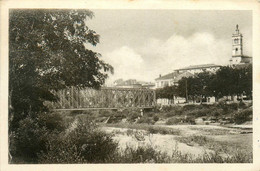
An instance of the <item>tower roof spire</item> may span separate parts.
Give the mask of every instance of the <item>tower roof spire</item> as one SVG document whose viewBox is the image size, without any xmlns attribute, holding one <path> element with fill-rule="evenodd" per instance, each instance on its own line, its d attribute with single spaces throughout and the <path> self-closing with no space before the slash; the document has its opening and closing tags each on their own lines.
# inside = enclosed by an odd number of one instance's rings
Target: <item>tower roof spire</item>
<svg viewBox="0 0 260 171">
<path fill-rule="evenodd" d="M 236 28 L 236 34 L 239 34 L 239 27 L 238 29 L 239 25 L 237 23 Z"/>
</svg>

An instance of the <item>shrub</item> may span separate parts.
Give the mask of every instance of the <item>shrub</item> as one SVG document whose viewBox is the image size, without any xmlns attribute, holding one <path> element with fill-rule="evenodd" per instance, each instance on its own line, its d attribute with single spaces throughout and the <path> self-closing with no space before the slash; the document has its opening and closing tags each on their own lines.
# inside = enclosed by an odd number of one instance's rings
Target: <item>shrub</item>
<svg viewBox="0 0 260 171">
<path fill-rule="evenodd" d="M 227 104 L 228 109 L 231 110 L 238 110 L 239 106 L 239 103 L 229 103 L 231 104 Z"/>
<path fill-rule="evenodd" d="M 96 124 L 85 117 L 78 117 L 77 126 L 66 135 L 59 136 L 58 138 L 51 141 L 50 142 L 46 153 L 42 153 L 40 157 L 42 163 L 80 163 L 84 162 L 91 163 L 101 163 L 109 161 L 113 156 L 119 144 L 113 142 L 111 135 L 105 133 L 101 131 L 97 128 Z"/>
<path fill-rule="evenodd" d="M 166 112 L 165 116 L 168 117 L 176 116 L 177 115 L 181 115 L 183 111 L 182 109 L 183 108 L 179 106 L 175 106 L 173 109 L 173 110 Z"/>
<path fill-rule="evenodd" d="M 200 117 L 205 116 L 211 113 L 211 110 L 207 109 L 197 109 L 197 108 L 192 110 L 186 111 L 185 110 L 184 115 L 189 115 L 197 117 Z"/>
<path fill-rule="evenodd" d="M 112 114 L 112 115 L 109 119 L 107 123 L 116 123 L 120 122 L 124 117 L 125 119 L 125 115 L 120 112 L 119 112 Z"/>
<path fill-rule="evenodd" d="M 215 108 L 217 109 L 215 109 L 211 111 L 213 113 L 211 115 L 215 117 L 218 117 L 222 115 L 223 114 L 223 110 L 221 109 Z"/>
<path fill-rule="evenodd" d="M 178 124 L 182 123 L 182 119 L 181 118 L 177 118 L 173 117 L 174 118 L 170 118 L 166 121 L 166 125 L 171 125 Z"/>
<path fill-rule="evenodd" d="M 114 112 L 115 111 L 107 110 L 99 110 L 99 116 L 102 117 L 107 117 L 112 116 L 112 115 Z"/>
<path fill-rule="evenodd" d="M 245 109 L 234 113 L 234 122 L 237 124 L 241 124 L 247 121 L 251 121 L 252 119 L 252 108 L 247 108 L 249 109 Z"/>
<path fill-rule="evenodd" d="M 159 118 L 156 114 L 153 118 L 153 121 L 157 122 L 159 119 Z"/>
<path fill-rule="evenodd" d="M 185 105 L 184 107 L 183 105 L 183 110 L 192 110 L 196 108 L 199 108 L 201 106 L 197 105 Z"/>
<path fill-rule="evenodd" d="M 161 106 L 160 111 L 164 112 L 168 112 L 172 110 L 173 107 L 171 106 Z"/>
<path fill-rule="evenodd" d="M 140 117 L 140 112 L 136 111 L 133 111 L 127 115 L 127 121 L 133 123 L 131 122 L 135 122 L 138 117 Z"/>
<path fill-rule="evenodd" d="M 59 131 L 62 131 L 66 129 L 66 125 L 63 119 L 62 115 L 60 113 L 56 113 L 52 112 L 48 113 L 44 112 L 46 113 L 39 113 L 36 119 L 37 119 L 38 122 L 40 127 L 45 127 L 49 130 L 55 130 L 55 129 Z"/>
<path fill-rule="evenodd" d="M 145 116 L 141 117 L 137 122 L 137 123 L 141 123 L 154 124 L 155 122 L 152 118 Z"/>
<path fill-rule="evenodd" d="M 194 124 L 195 124 L 195 117 L 193 116 L 188 116 L 183 119 L 183 123 Z"/>
<path fill-rule="evenodd" d="M 199 135 L 193 135 L 195 136 L 184 137 L 180 137 L 177 139 L 181 142 L 186 144 L 195 143 L 201 146 L 203 146 L 207 144 L 207 143 L 211 140 L 207 138 L 207 137 Z"/>
<path fill-rule="evenodd" d="M 242 101 L 240 101 L 238 105 L 240 109 L 241 108 L 243 109 L 247 108 L 247 105 Z"/>
<path fill-rule="evenodd" d="M 15 162 L 15 158 L 20 158 L 21 162 L 24 163 L 37 163 L 38 157 L 38 153 L 43 152 L 41 151 L 46 151 L 45 145 L 47 141 L 49 133 L 49 132 L 46 127 L 40 127 L 38 123 L 33 119 L 29 116 L 19 122 L 19 127 L 16 132 L 13 132 L 13 138 L 9 140 L 12 145 L 10 145 L 10 149 L 9 149 L 11 154 L 14 158 L 14 162 Z"/>
<path fill-rule="evenodd" d="M 178 129 L 169 128 L 157 127 L 149 127 L 148 130 L 149 133 L 154 134 L 163 134 L 163 135 L 167 134 L 176 135 L 180 135 L 180 130 Z"/>
<path fill-rule="evenodd" d="M 121 152 L 118 152 L 116 156 L 110 161 L 113 163 L 168 163 L 170 160 L 169 155 L 168 157 L 166 153 L 163 153 L 156 151 L 153 147 L 149 146 L 147 147 L 139 146 L 136 148 L 131 147 L 127 146 L 128 147 Z"/>
<path fill-rule="evenodd" d="M 73 163 L 82 163 L 86 162 L 81 154 L 81 149 L 78 149 L 78 148 L 70 138 L 68 139 L 64 138 L 63 136 L 59 135 L 58 137 L 54 138 L 49 137 L 49 139 L 46 145 L 47 149 L 47 151 L 39 154 L 39 163 L 49 164 L 52 163 L 61 163 L 59 164 L 66 163 L 66 164 Z"/>
</svg>

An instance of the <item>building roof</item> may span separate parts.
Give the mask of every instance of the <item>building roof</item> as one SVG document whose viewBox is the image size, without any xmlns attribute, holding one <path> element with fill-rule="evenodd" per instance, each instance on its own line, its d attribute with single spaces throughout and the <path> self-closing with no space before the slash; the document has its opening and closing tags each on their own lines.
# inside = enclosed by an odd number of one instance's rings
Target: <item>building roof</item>
<svg viewBox="0 0 260 171">
<path fill-rule="evenodd" d="M 175 79 L 175 82 L 177 82 L 183 78 L 184 77 L 189 78 L 187 77 L 191 77 L 194 75 L 192 73 L 188 72 L 184 72 L 180 73 Z"/>
<path fill-rule="evenodd" d="M 160 80 L 173 79 L 179 74 L 175 71 L 175 72 L 170 73 L 163 76 L 159 76 L 161 77 L 154 79 L 156 80 Z"/>
<path fill-rule="evenodd" d="M 197 69 L 208 68 L 217 67 L 221 67 L 221 65 L 209 64 L 204 64 L 202 65 L 193 65 L 179 69 L 178 69 L 175 71 L 180 70 L 186 70 Z"/>
<path fill-rule="evenodd" d="M 155 79 L 156 81 L 159 80 L 163 80 L 174 79 L 175 82 L 176 80 L 176 82 L 180 80 L 180 79 L 184 77 L 189 77 L 194 75 L 189 72 L 185 72 L 179 73 L 177 71 L 173 71 L 175 72 L 170 73 Z"/>
</svg>

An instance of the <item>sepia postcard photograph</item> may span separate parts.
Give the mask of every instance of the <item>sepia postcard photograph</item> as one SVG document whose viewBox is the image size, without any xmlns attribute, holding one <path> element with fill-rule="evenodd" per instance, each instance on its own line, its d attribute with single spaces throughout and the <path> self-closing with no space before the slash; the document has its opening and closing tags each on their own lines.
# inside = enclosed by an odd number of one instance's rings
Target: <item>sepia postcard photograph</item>
<svg viewBox="0 0 260 171">
<path fill-rule="evenodd" d="M 115 1 L 111 3 L 78 2 L 69 3 L 61 1 L 45 6 L 42 1 L 35 5 L 30 1 L 16 5 L 4 0 L 1 4 L 1 89 L 1 108 L 3 109 L 1 123 L 1 164 L 3 170 L 22 169 L 42 170 L 46 169 L 81 170 L 113 170 L 117 167 L 121 170 L 199 170 L 203 169 L 218 170 L 259 170 L 260 166 L 257 162 L 259 147 L 258 124 L 257 90 L 259 82 L 257 43 L 259 39 L 259 5 L 259 1 L 226 1 L 227 7 L 216 2 L 216 8 L 211 8 L 214 1 L 202 3 L 186 1 L 188 8 L 173 8 L 181 5 L 163 1 L 156 1 L 149 3 L 126 1 Z"/>
</svg>

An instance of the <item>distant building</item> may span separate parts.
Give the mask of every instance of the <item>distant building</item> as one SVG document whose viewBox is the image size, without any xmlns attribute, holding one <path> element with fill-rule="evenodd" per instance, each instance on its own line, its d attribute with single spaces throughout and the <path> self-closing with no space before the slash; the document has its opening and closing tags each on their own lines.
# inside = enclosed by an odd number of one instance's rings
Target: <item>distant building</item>
<svg viewBox="0 0 260 171">
<path fill-rule="evenodd" d="M 114 82 L 114 87 L 127 88 L 147 88 L 151 89 L 154 88 L 155 84 L 154 84 L 150 82 L 138 81 L 135 79 L 129 79 L 124 81 L 123 79 L 119 79 L 115 81 Z"/>
<path fill-rule="evenodd" d="M 121 85 L 125 84 L 124 83 L 123 79 L 119 79 L 114 81 L 114 86 Z"/>
<path fill-rule="evenodd" d="M 201 65 L 193 65 L 179 69 L 175 70 L 176 71 L 180 73 L 183 72 L 190 72 L 191 74 L 195 74 L 203 72 L 210 72 L 215 73 L 221 66 L 222 65 L 208 64 L 205 64 Z"/>
<path fill-rule="evenodd" d="M 232 34 L 232 56 L 230 60 L 230 65 L 232 66 L 237 65 L 241 65 L 245 64 L 252 63 L 252 58 L 248 56 L 243 55 L 243 37 L 241 33 L 239 31 L 238 25 L 236 25 L 236 29 L 234 34 Z"/>
<path fill-rule="evenodd" d="M 161 76 L 155 79 L 155 88 L 162 88 L 168 86 L 177 85 L 179 80 L 185 77 L 190 77 L 194 76 L 194 75 L 205 71 L 214 73 L 221 67 L 220 65 L 210 64 L 207 64 L 203 65 L 194 65 L 183 68 L 178 69 L 174 70 L 174 72 Z"/>
<path fill-rule="evenodd" d="M 194 75 L 189 72 L 181 72 L 175 71 L 169 74 L 167 74 L 163 76 L 160 75 L 159 77 L 155 79 L 155 88 L 162 88 L 168 86 L 177 85 L 179 80 L 184 77 L 190 77 Z"/>
</svg>

